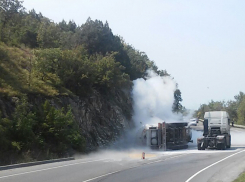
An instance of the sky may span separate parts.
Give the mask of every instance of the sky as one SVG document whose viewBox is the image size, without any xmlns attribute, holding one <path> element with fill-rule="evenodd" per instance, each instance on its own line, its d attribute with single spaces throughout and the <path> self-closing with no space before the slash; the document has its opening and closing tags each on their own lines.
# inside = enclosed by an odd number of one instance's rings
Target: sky
<svg viewBox="0 0 245 182">
<path fill-rule="evenodd" d="M 119 1 L 111 0 L 24 0 L 23 4 L 26 10 L 34 9 L 55 22 L 74 20 L 78 25 L 82 25 L 89 17 L 94 20 L 108 21 L 110 27 L 115 35 L 120 35 L 128 43 L 132 45 L 137 49 L 147 54 L 149 58 L 155 62 L 159 69 L 167 70 L 175 79 L 182 94 L 183 101 L 182 104 L 189 109 L 197 109 L 201 104 L 206 103 L 212 100 L 219 101 L 223 101 L 232 100 L 241 91 L 245 92 L 245 13 L 244 9 L 245 5 L 245 1 L 239 0 L 207 0 L 203 1 L 189 0 L 123 0 Z"/>
</svg>

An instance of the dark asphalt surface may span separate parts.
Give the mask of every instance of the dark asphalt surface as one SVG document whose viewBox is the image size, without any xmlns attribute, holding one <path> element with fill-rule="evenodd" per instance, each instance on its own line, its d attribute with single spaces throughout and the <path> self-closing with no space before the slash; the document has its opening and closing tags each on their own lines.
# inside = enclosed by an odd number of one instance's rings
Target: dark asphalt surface
<svg viewBox="0 0 245 182">
<path fill-rule="evenodd" d="M 234 135 L 232 148 L 224 151 L 212 150 L 198 151 L 194 143 L 188 150 L 170 151 L 165 152 L 157 151 L 150 151 L 145 153 L 151 153 L 152 157 L 144 160 L 134 157 L 128 157 L 131 151 L 111 152 L 90 156 L 83 157 L 80 159 L 49 164 L 0 171 L 0 182 L 4 181 L 9 182 L 17 181 L 20 182 L 27 182 L 31 181 L 38 182 L 80 182 L 84 181 L 119 182 L 147 181 L 176 182 L 190 182 L 204 182 L 231 181 L 237 177 L 245 168 L 245 136 L 245 130 L 239 129 L 232 129 L 232 136 Z M 142 151 L 136 151 L 136 153 L 140 153 Z M 192 178 L 191 177 L 196 174 L 198 174 Z"/>
</svg>

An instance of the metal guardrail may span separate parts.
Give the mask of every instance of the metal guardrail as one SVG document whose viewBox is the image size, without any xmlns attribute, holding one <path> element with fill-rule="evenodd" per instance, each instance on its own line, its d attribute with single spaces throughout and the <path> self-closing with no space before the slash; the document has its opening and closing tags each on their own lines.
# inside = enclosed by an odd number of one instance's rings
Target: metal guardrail
<svg viewBox="0 0 245 182">
<path fill-rule="evenodd" d="M 60 162 L 72 160 L 76 159 L 73 157 L 68 157 L 70 158 L 63 158 L 50 160 L 38 161 L 26 163 L 13 164 L 13 165 L 0 166 L 0 171 L 3 170 L 5 170 L 17 168 L 26 167 L 38 165 L 52 163 L 56 162 Z"/>
<path fill-rule="evenodd" d="M 240 125 L 234 124 L 234 126 L 232 127 L 241 128 L 245 129 L 245 126 L 244 125 Z"/>
</svg>

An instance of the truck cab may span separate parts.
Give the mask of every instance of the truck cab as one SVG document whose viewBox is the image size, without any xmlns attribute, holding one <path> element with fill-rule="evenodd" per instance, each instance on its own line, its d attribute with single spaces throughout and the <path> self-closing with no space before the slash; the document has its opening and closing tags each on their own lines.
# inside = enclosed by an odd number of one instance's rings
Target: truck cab
<svg viewBox="0 0 245 182">
<path fill-rule="evenodd" d="M 221 133 L 219 134 L 226 134 L 224 133 L 230 134 L 230 121 L 228 113 L 224 111 L 213 111 L 211 112 L 205 112 L 204 118 L 204 122 L 206 119 L 208 123 L 208 131 L 213 132 L 211 131 L 215 129 L 217 130 Z"/>
<path fill-rule="evenodd" d="M 230 148 L 231 144 L 230 127 L 230 121 L 229 114 L 225 111 L 212 111 L 208 112 L 205 112 L 203 125 L 204 127 L 203 137 L 197 139 L 197 144 L 198 150 L 203 150 L 206 148 L 212 148 L 223 149 Z"/>
</svg>

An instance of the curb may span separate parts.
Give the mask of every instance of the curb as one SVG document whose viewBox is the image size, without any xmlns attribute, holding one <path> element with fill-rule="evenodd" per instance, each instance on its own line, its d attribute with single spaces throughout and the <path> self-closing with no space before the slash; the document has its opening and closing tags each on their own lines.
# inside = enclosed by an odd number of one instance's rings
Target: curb
<svg viewBox="0 0 245 182">
<path fill-rule="evenodd" d="M 34 162 L 24 163 L 16 164 L 12 165 L 0 166 L 0 171 L 5 170 L 17 168 L 26 167 L 38 165 L 52 163 L 56 162 L 60 162 L 74 160 L 76 159 L 73 157 L 69 157 L 67 158 L 54 159 L 50 160 L 38 161 Z"/>
</svg>

